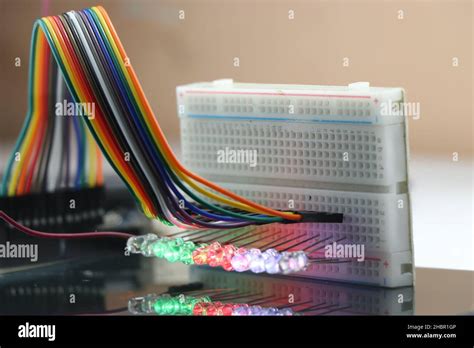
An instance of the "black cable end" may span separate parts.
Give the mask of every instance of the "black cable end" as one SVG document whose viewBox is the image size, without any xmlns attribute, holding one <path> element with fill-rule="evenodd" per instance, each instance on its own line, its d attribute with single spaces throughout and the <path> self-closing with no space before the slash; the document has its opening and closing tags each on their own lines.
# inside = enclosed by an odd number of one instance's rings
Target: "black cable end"
<svg viewBox="0 0 474 348">
<path fill-rule="evenodd" d="M 304 223 L 342 223 L 343 221 L 343 214 L 341 213 L 316 212 L 307 211 L 298 211 L 296 213 L 302 216 L 302 219 L 297 222 Z"/>
<path fill-rule="evenodd" d="M 103 185 L 98 187 L 75 189 L 63 189 L 52 192 L 30 193 L 25 195 L 15 196 L 0 197 L 0 209 L 17 221 L 22 224 L 33 229 L 43 230 L 58 231 L 78 232 L 95 228 L 103 222 L 105 193 Z"/>
</svg>

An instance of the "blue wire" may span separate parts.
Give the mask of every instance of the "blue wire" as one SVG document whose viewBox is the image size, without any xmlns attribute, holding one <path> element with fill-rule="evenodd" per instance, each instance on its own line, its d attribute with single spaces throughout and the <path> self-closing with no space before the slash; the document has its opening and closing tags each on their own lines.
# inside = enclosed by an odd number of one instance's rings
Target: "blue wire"
<svg viewBox="0 0 474 348">
<path fill-rule="evenodd" d="M 84 145 L 84 140 L 81 133 L 82 133 L 81 130 L 79 122 L 78 115 L 74 115 L 73 118 L 73 123 L 76 136 L 77 140 L 77 147 L 78 147 L 77 151 L 78 153 L 76 173 L 75 181 L 74 185 L 76 189 L 82 188 L 81 187 L 81 175 L 83 168 Z M 71 98 L 67 98 L 68 102 Z"/>
</svg>

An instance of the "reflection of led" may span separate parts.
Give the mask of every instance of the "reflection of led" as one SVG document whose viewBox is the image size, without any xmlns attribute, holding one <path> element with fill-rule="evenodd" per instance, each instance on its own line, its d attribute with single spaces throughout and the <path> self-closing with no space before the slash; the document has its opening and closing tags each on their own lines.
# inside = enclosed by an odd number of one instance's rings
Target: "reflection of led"
<svg viewBox="0 0 474 348">
<path fill-rule="evenodd" d="M 160 295 L 151 294 L 144 297 L 132 298 L 129 302 L 129 311 L 134 314 L 146 314 L 169 315 L 183 315 L 206 316 L 290 316 L 295 314 L 292 310 L 287 308 L 283 309 L 279 309 L 274 307 L 249 306 L 248 304 L 238 304 L 217 302 L 212 302 L 210 297 L 206 296 L 197 297 L 182 295 L 173 297 L 168 294 Z"/>
<path fill-rule="evenodd" d="M 161 315 L 193 315 L 193 310 L 197 303 L 206 303 L 210 301 L 210 297 L 200 297 L 198 298 L 189 296 L 181 295 L 177 297 L 172 297 L 168 295 L 164 295 L 154 300 L 153 307 L 154 313 Z"/>
<path fill-rule="evenodd" d="M 235 304 L 227 304 L 219 302 L 203 302 L 201 303 L 197 303 L 193 309 L 192 314 L 196 316 L 232 316 L 234 311 L 239 305 Z"/>
</svg>

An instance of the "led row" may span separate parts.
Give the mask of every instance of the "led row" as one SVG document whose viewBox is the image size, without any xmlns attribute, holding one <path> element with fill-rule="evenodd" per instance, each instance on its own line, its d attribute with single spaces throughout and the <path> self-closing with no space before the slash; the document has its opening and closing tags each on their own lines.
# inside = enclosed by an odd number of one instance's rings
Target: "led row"
<svg viewBox="0 0 474 348">
<path fill-rule="evenodd" d="M 306 253 L 302 251 L 288 252 L 280 252 L 274 249 L 269 249 L 262 251 L 256 248 L 247 249 L 245 248 L 239 248 L 231 244 L 222 245 L 218 242 L 214 242 L 210 244 L 198 244 L 179 238 L 158 237 L 156 234 L 146 234 L 148 235 L 131 237 L 127 242 L 127 249 L 130 253 L 139 254 L 149 257 L 153 257 L 163 258 L 170 262 L 181 262 L 186 264 L 207 265 L 214 267 L 221 267 L 227 271 L 234 271 L 239 272 L 250 271 L 254 273 L 285 274 L 302 271 L 307 268 L 309 261 Z"/>
</svg>

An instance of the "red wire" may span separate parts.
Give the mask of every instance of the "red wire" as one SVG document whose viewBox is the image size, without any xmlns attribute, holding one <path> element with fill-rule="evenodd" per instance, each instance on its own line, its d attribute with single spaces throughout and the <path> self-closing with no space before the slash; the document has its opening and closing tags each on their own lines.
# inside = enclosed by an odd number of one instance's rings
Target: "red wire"
<svg viewBox="0 0 474 348">
<path fill-rule="evenodd" d="M 12 218 L 3 211 L 0 210 L 0 218 L 8 223 L 20 231 L 31 236 L 43 238 L 58 239 L 76 239 L 106 237 L 129 238 L 135 236 L 132 234 L 121 232 L 111 232 L 107 231 L 101 232 L 91 232 L 69 233 L 59 233 L 43 232 L 31 229 L 19 223 Z"/>
</svg>

